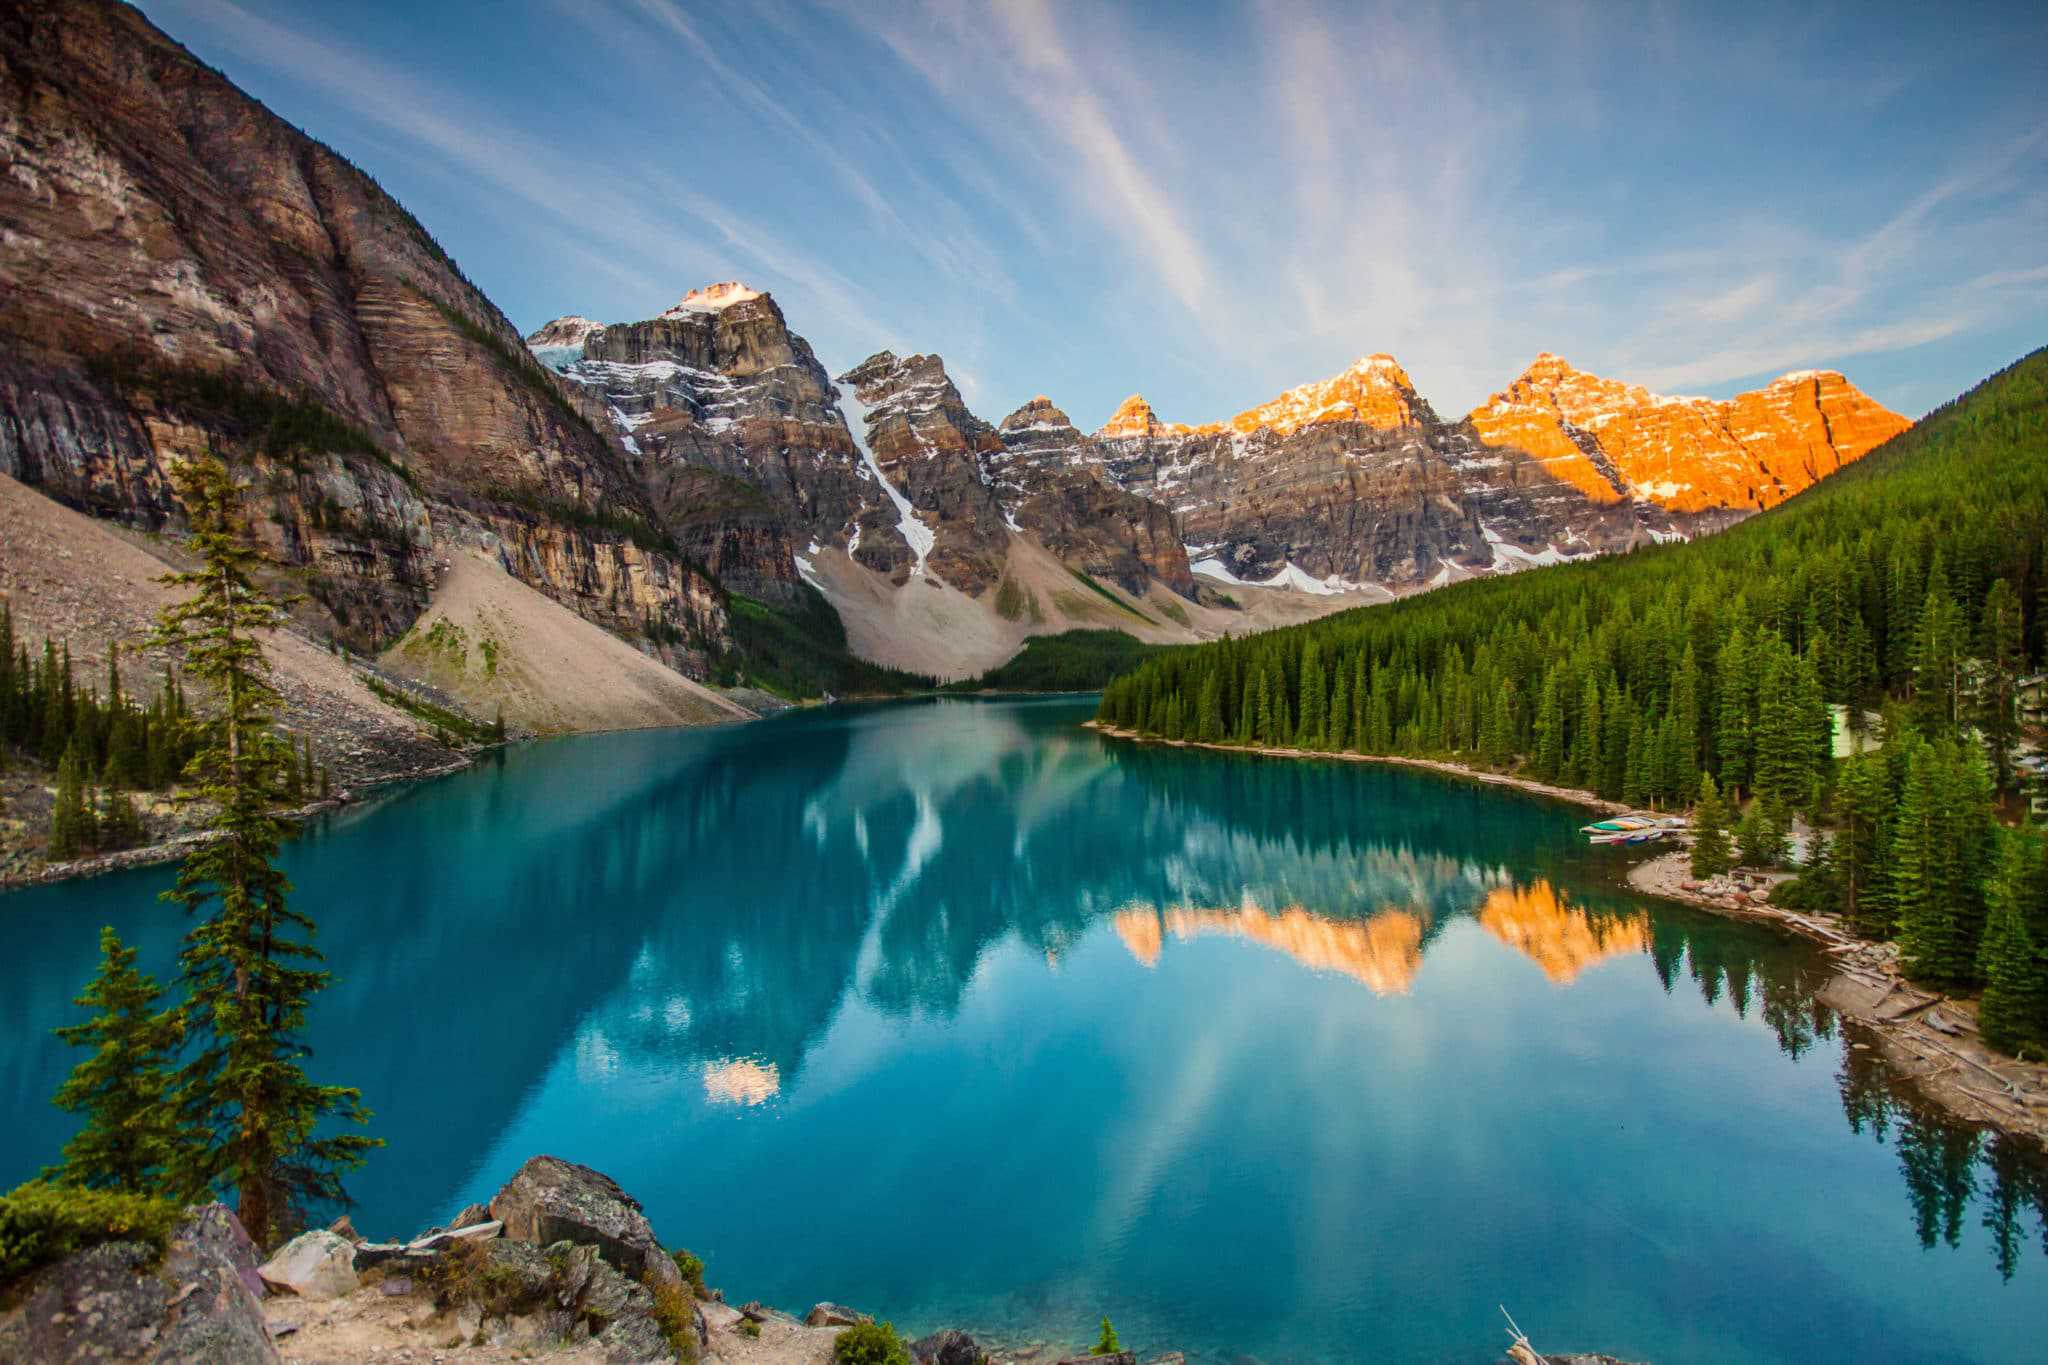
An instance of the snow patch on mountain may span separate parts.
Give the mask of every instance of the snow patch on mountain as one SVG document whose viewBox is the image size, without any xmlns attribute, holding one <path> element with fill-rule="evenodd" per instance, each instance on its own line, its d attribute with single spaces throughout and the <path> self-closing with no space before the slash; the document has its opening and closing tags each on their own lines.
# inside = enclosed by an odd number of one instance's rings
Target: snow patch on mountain
<svg viewBox="0 0 2048 1365">
<path fill-rule="evenodd" d="M 1241 578 L 1232 571 L 1221 558 L 1206 552 L 1214 546 L 1184 546 L 1190 557 L 1190 568 L 1193 573 L 1221 581 L 1233 586 L 1248 587 L 1283 588 L 1318 596 L 1337 596 L 1348 592 L 1382 591 L 1377 585 L 1356 583 L 1334 574 L 1321 578 L 1314 577 L 1289 560 L 1270 578 L 1263 580 Z"/>
<path fill-rule="evenodd" d="M 924 576 L 927 559 L 936 544 L 936 532 L 918 517 L 914 506 L 886 475 L 875 460 L 865 434 L 867 410 L 847 385 L 837 385 L 837 390 L 852 419 L 846 424 L 860 452 L 865 468 L 895 507 L 898 515 L 898 530 L 914 555 L 913 576 Z M 858 546 L 858 528 L 847 549 L 849 554 Z"/>
<path fill-rule="evenodd" d="M 1532 553 L 1507 540 L 1489 525 L 1482 522 L 1481 531 L 1492 552 L 1492 567 L 1498 571 L 1514 571 L 1527 568 L 1550 566 L 1565 562 L 1568 557 L 1556 549 L 1555 545 L 1547 545 L 1543 551 Z"/>
</svg>

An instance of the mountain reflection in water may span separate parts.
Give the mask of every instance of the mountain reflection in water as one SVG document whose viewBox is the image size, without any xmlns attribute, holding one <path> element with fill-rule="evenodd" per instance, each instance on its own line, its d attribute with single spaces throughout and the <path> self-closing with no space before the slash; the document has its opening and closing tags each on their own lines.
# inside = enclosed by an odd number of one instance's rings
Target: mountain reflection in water
<svg viewBox="0 0 2048 1365">
<path fill-rule="evenodd" d="M 1388 908 L 1354 920 L 1317 914 L 1297 904 L 1269 914 L 1248 891 L 1237 909 L 1133 906 L 1115 913 L 1112 928 L 1134 958 L 1149 968 L 1159 963 L 1167 934 L 1183 941 L 1207 934 L 1238 938 L 1281 951 L 1308 969 L 1338 972 L 1358 980 L 1377 995 L 1406 994 L 1423 964 L 1425 919 L 1419 912 Z M 1587 968 L 1614 956 L 1650 953 L 1652 938 L 1648 912 L 1597 915 L 1570 905 L 1565 895 L 1544 880 L 1522 887 L 1500 885 L 1488 890 L 1475 918 L 1497 940 L 1533 960 L 1553 983 L 1566 986 Z"/>
<path fill-rule="evenodd" d="M 1243 939 L 1280 951 L 1311 970 L 1338 972 L 1356 979 L 1378 995 L 1406 993 L 1422 963 L 1423 920 L 1410 911 L 1384 910 L 1361 920 L 1343 920 L 1317 915 L 1296 904 L 1269 915 L 1248 895 L 1235 911 L 1178 907 L 1160 911 L 1140 906 L 1117 912 L 1112 927 L 1134 957 L 1149 968 L 1158 962 L 1163 944 L 1162 930 L 1181 940 L 1212 934 Z"/>
</svg>

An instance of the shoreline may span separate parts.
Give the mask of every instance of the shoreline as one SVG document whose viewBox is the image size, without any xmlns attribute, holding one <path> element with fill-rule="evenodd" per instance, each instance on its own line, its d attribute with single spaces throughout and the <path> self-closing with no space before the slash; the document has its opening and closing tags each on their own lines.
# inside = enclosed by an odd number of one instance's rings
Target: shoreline
<svg viewBox="0 0 2048 1365">
<path fill-rule="evenodd" d="M 1418 768 L 1489 785 L 1503 786 L 1607 814 L 1628 813 L 1638 808 L 1601 797 L 1592 791 L 1559 786 L 1516 775 L 1483 771 L 1449 761 L 1401 756 L 1307 750 L 1293 747 L 1232 745 L 1192 740 L 1170 740 L 1109 726 L 1091 718 L 1081 726 L 1108 737 L 1134 743 L 1283 758 L 1339 761 Z"/>
<path fill-rule="evenodd" d="M 0 873 L 0 894 L 14 890 L 94 877 L 176 861 L 211 838 L 204 830 L 180 832 L 140 846 L 42 866 L 31 873 Z M 277 817 L 299 826 L 319 815 L 340 811 L 366 798 L 371 789 L 446 776 L 474 766 L 476 754 L 465 752 L 449 763 L 420 771 L 390 773 L 365 779 L 356 786 L 278 813 Z M 501 746 L 487 746 L 476 753 L 484 753 Z"/>
<path fill-rule="evenodd" d="M 341 811 L 388 787 L 431 780 L 470 769 L 482 755 L 554 739 L 605 734 L 627 734 L 669 729 L 703 729 L 751 723 L 774 715 L 823 703 L 802 702 L 698 725 L 632 725 L 544 734 L 520 734 L 503 741 L 460 750 L 447 762 L 425 768 L 374 773 L 322 800 L 316 800 L 278 813 L 278 817 L 300 825 L 316 816 Z M 56 863 L 46 863 L 32 872 L 0 872 L 0 894 L 14 890 L 88 878 L 176 861 L 205 839 L 203 832 L 186 830 L 137 847 Z"/>
<path fill-rule="evenodd" d="M 1956 999 L 1910 985 L 1899 971 L 1896 945 L 1855 939 L 1821 918 L 1729 894 L 1711 894 L 1691 882 L 1688 851 L 1681 846 L 1629 866 L 1625 877 L 1631 890 L 1726 917 L 1763 925 L 1817 944 L 1829 965 L 1829 978 L 1815 996 L 1868 1038 L 1895 1076 L 1933 1104 L 1960 1119 L 2028 1139 L 2048 1150 L 2048 1063 L 2021 1061 L 1990 1050 L 1978 1034 L 1974 1001 Z M 1563 788 L 1512 775 L 1483 772 L 1444 760 L 1231 745 L 1150 737 L 1089 720 L 1083 726 L 1107 737 L 1136 743 L 1282 758 L 1329 759 L 1427 769 L 1452 777 L 1515 789 L 1608 814 L 1632 809 L 1582 789 Z"/>
</svg>

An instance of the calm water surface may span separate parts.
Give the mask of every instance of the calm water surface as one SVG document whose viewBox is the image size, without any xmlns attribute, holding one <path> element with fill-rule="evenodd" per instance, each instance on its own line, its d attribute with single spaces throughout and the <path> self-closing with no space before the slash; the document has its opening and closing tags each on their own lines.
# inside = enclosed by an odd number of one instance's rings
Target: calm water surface
<svg viewBox="0 0 2048 1365">
<path fill-rule="evenodd" d="M 840 708 L 731 729 L 596 737 L 539 744 L 326 823 L 289 850 L 300 903 L 318 918 L 336 979 L 313 1018 L 316 1074 L 361 1086 L 389 1145 L 353 1182 L 360 1227 L 405 1234 L 492 1192 L 527 1154 L 550 1152 L 598 1166 L 642 1199 L 664 1240 L 693 1247 L 731 1292 L 801 1309 L 821 1297 L 857 1304 L 908 1325 L 1085 1338 L 1108 1312 L 1127 1342 L 1218 1360 L 1493 1360 L 1504 1303 L 1541 1344 L 1660 1361 L 2040 1360 L 2048 1319 L 2042 1173 L 2016 1150 L 1905 1105 L 1810 997 L 1821 968 L 1811 951 L 1752 928 L 1634 899 L 1618 888 L 1616 853 L 1581 847 L 1575 810 L 1424 773 L 1120 747 L 1075 728 L 1091 704 L 1060 700 Z M 69 1129 L 47 1100 L 72 1059 L 52 1040 L 110 922 L 166 977 L 183 927 L 156 870 L 1 896 L 0 1180 L 12 1184 L 55 1156 Z"/>
</svg>

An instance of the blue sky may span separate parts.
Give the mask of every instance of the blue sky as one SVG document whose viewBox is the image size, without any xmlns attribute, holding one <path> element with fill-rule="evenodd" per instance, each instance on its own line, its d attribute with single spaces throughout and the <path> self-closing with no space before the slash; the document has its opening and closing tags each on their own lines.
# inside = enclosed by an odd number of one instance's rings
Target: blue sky
<svg viewBox="0 0 2048 1365">
<path fill-rule="evenodd" d="M 1511 381 L 1539 350 L 1663 391 L 1726 395 L 1793 368 L 1837 367 L 1885 403 L 1915 416 L 2048 338 L 2048 5 L 1167 4 L 614 0 L 143 0 L 150 18 L 275 110 L 354 159 L 406 204 L 523 331 L 570 311 L 613 321 L 652 316 L 693 286 L 733 277 L 770 291 L 836 374 L 878 349 L 940 352 L 974 408 L 992 421 L 1042 391 L 1091 428 L 1136 390 L 1172 421 L 1216 420 L 1378 350 L 1394 353 L 1441 413 L 1460 413 Z"/>
</svg>

